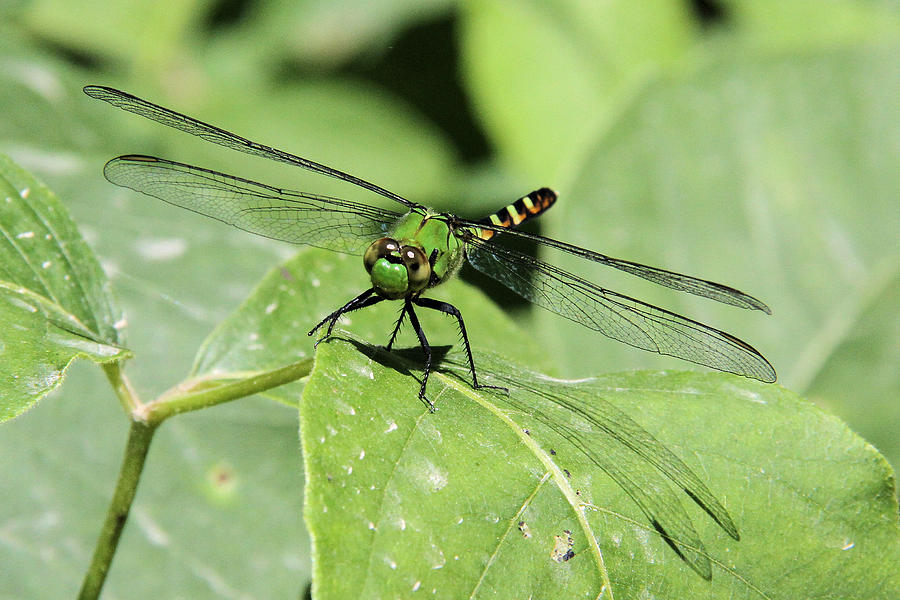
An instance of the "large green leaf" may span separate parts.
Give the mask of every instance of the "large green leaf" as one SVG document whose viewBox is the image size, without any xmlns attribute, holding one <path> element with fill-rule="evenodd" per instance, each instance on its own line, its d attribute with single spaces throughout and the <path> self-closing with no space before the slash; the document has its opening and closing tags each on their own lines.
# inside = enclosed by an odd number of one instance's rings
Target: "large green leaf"
<svg viewBox="0 0 900 600">
<path fill-rule="evenodd" d="M 461 367 L 433 375 L 429 385 L 438 410 L 431 414 L 416 398 L 418 365 L 352 340 L 334 339 L 320 348 L 302 402 L 301 427 L 307 471 L 306 518 L 314 543 L 314 588 L 318 598 L 407 597 L 418 591 L 439 598 L 599 597 L 606 581 L 617 598 L 676 597 L 783 598 L 889 598 L 899 594 L 900 531 L 891 469 L 877 452 L 837 420 L 781 388 L 721 374 L 638 372 L 573 382 L 550 379 L 493 355 L 477 355 L 484 378 L 510 388 L 510 395 L 472 390 Z M 658 481 L 659 473 L 637 456 L 643 425 L 689 465 L 726 505 L 741 533 L 736 542 L 688 498 Z M 673 499 L 696 529 L 697 541 L 678 548 L 699 571 L 707 559 L 712 580 L 701 579 L 662 539 L 623 487 L 631 483 L 663 505 Z M 588 427 L 587 415 L 607 428 Z M 680 543 L 688 540 L 667 530 Z"/>
<path fill-rule="evenodd" d="M 4 200 L 0 206 L 0 351 L 0 421 L 5 421 L 21 413 L 60 383 L 64 371 L 73 359 L 80 356 L 99 362 L 107 362 L 125 357 L 129 353 L 120 347 L 119 330 L 124 323 L 111 298 L 108 282 L 93 254 L 78 232 L 63 206 L 51 191 L 4 156 L 0 154 L 0 193 Z"/>
</svg>

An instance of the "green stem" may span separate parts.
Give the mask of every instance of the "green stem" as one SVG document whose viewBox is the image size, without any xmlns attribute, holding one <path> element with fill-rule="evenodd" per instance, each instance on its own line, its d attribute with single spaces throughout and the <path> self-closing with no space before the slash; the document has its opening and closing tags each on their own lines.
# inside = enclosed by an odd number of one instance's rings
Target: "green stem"
<svg viewBox="0 0 900 600">
<path fill-rule="evenodd" d="M 110 567 L 111 562 L 133 501 L 155 427 L 137 422 L 132 422 L 117 485 L 87 573 L 78 596 L 79 600 L 92 600 L 98 598 Z"/>
<path fill-rule="evenodd" d="M 151 403 L 142 404 L 130 386 L 119 363 L 104 365 L 104 369 L 131 421 L 130 431 L 115 491 L 88 570 L 85 576 L 78 600 L 93 600 L 98 598 L 110 567 L 120 537 L 134 499 L 151 440 L 157 427 L 170 416 L 219 404 L 258 393 L 299 379 L 308 375 L 312 366 L 312 359 L 306 359 L 281 368 L 257 374 L 242 380 L 220 385 L 198 392 L 184 392 L 170 391 Z"/>
<path fill-rule="evenodd" d="M 301 379 L 309 374 L 312 366 L 312 359 L 305 359 L 281 368 L 257 374 L 246 379 L 224 384 L 205 390 L 196 392 L 174 393 L 170 392 L 144 406 L 135 414 L 135 418 L 151 425 L 157 425 L 173 415 L 208 407 L 251 395 Z"/>
</svg>

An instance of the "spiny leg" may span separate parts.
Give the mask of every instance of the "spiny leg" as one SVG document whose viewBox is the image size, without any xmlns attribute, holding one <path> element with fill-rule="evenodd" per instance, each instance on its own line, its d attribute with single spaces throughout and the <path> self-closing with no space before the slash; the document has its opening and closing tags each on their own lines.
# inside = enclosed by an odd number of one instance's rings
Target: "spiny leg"
<svg viewBox="0 0 900 600">
<path fill-rule="evenodd" d="M 408 304 L 405 300 L 394 329 L 386 346 L 386 350 L 390 351 L 395 340 L 401 328 L 403 320 L 405 316 L 407 311 Z"/>
<path fill-rule="evenodd" d="M 337 320 L 340 316 L 349 312 L 370 306 L 384 300 L 379 296 L 372 296 L 374 293 L 374 288 L 370 288 L 321 320 L 317 325 L 308 332 L 309 337 L 313 335 L 327 322 L 329 323 L 326 333 L 323 337 L 317 340 L 314 346 L 315 347 L 323 340 L 331 336 L 332 332 Z"/>
<path fill-rule="evenodd" d="M 435 408 L 434 403 L 425 396 L 427 382 L 432 366 L 432 351 L 418 320 L 409 299 L 406 299 L 404 309 L 409 315 L 410 321 L 417 335 L 425 355 L 425 365 L 424 372 L 419 394 L 419 398 L 428 406 L 430 412 L 434 412 Z"/>
<path fill-rule="evenodd" d="M 419 306 L 439 311 L 452 316 L 456 318 L 463 341 L 468 360 L 473 381 L 473 388 L 477 389 L 481 388 L 494 389 L 500 390 L 509 393 L 508 389 L 503 387 L 483 384 L 478 384 L 474 361 L 463 319 L 460 311 L 454 306 L 446 302 L 439 301 L 429 298 L 420 298 L 413 299 L 412 302 Z"/>
</svg>

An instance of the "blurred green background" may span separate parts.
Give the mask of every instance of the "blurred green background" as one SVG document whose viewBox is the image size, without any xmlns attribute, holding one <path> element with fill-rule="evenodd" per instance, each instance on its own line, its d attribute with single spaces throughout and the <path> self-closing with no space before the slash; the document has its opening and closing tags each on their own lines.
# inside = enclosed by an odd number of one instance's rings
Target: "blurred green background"
<svg viewBox="0 0 900 600">
<path fill-rule="evenodd" d="M 748 340 L 774 362 L 781 384 L 809 397 L 844 419 L 896 465 L 900 464 L 900 242 L 900 101 L 900 3 L 895 1 L 655 0 L 636 2 L 445 0 L 86 2 L 0 1 L 0 149 L 55 189 L 100 257 L 128 316 L 126 339 L 137 356 L 127 371 L 146 400 L 183 379 L 202 340 L 293 247 L 262 239 L 120 189 L 102 179 L 101 164 L 118 153 L 156 154 L 285 187 L 369 201 L 373 198 L 341 184 L 217 148 L 91 100 L 80 92 L 84 84 L 111 85 L 257 140 L 353 173 L 413 200 L 478 218 L 542 185 L 559 190 L 563 198 L 537 225 L 539 232 L 599 251 L 731 284 L 769 303 L 773 317 L 723 307 L 563 259 L 546 257 L 600 283 L 712 324 Z M 108 582 L 107 597 L 295 597 L 307 583 L 309 550 L 300 513 L 303 486 L 295 410 L 255 398 L 172 420 L 160 431 Z M 80 582 L 110 496 L 127 428 L 118 405 L 98 368 L 80 363 L 71 368 L 61 389 L 0 431 L 0 597 L 72 597 Z M 556 375 L 576 377 L 643 367 L 685 369 L 692 365 L 631 350 L 494 289 L 491 296 L 515 313 L 551 355 Z M 233 487 L 223 492 L 212 483 L 225 470 L 235 476 Z"/>
</svg>

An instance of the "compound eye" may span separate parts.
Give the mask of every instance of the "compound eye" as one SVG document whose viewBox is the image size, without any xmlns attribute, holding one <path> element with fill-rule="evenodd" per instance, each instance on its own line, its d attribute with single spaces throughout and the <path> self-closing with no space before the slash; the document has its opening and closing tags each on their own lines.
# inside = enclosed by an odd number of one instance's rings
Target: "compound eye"
<svg viewBox="0 0 900 600">
<path fill-rule="evenodd" d="M 415 292 L 426 288 L 431 278 L 431 267 L 427 258 L 422 250 L 414 246 L 405 246 L 401 248 L 400 256 L 407 270 L 410 291 Z"/>
<path fill-rule="evenodd" d="M 399 251 L 400 246 L 396 240 L 389 238 L 380 238 L 372 243 L 365 252 L 364 257 L 364 264 L 368 273 L 371 273 L 374 264 L 379 260 Z"/>
</svg>

